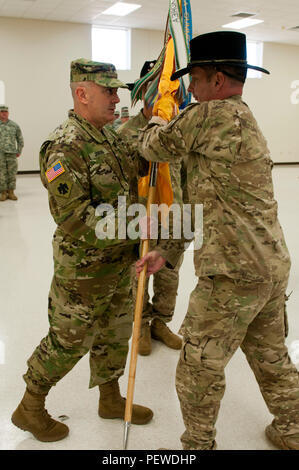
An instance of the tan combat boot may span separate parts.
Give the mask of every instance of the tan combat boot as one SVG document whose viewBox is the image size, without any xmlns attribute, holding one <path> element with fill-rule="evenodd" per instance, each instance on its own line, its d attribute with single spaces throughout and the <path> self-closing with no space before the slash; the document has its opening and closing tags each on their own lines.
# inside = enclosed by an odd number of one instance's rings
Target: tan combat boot
<svg viewBox="0 0 299 470">
<path fill-rule="evenodd" d="M 0 196 L 0 201 L 5 201 L 7 198 L 7 192 L 5 191 L 3 191 Z"/>
<path fill-rule="evenodd" d="M 143 356 L 150 355 L 152 349 L 151 342 L 151 328 L 149 323 L 147 323 L 141 327 L 141 331 L 139 341 L 138 349 L 138 353 Z"/>
<path fill-rule="evenodd" d="M 8 189 L 8 199 L 13 200 L 17 201 L 16 200 L 18 199 L 16 195 L 14 194 L 14 190 L 10 189 L 9 191 Z"/>
<path fill-rule="evenodd" d="M 60 440 L 66 437 L 69 433 L 69 429 L 66 425 L 51 418 L 44 406 L 45 406 L 45 401 L 46 395 L 35 394 L 27 389 L 22 400 L 18 407 L 13 414 L 11 419 L 14 425 L 23 430 L 31 432 L 37 440 L 44 442 L 52 442 Z"/>
<path fill-rule="evenodd" d="M 157 318 L 156 318 L 152 321 L 151 326 L 151 337 L 162 342 L 167 346 L 170 348 L 178 350 L 181 349 L 182 343 L 182 339 L 177 335 L 170 331 L 166 324 L 161 320 Z"/>
<path fill-rule="evenodd" d="M 299 450 L 299 434 L 285 436 L 279 433 L 275 428 L 272 423 L 266 427 L 265 432 L 268 439 L 278 448 L 284 450 Z"/>
<path fill-rule="evenodd" d="M 119 385 L 117 379 L 99 386 L 100 392 L 100 396 L 98 413 L 101 418 L 108 419 L 119 418 L 124 419 L 125 409 L 126 400 L 120 394 Z M 149 408 L 142 406 L 133 404 L 132 411 L 131 423 L 140 425 L 143 424 L 147 424 L 151 420 L 153 416 L 153 412 Z"/>
</svg>

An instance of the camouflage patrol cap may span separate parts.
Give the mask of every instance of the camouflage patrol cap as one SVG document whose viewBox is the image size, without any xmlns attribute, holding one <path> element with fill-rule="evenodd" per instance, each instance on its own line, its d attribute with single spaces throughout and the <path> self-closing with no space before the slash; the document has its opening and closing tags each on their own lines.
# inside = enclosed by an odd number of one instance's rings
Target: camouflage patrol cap
<svg viewBox="0 0 299 470">
<path fill-rule="evenodd" d="M 129 117 L 129 111 L 128 107 L 122 107 L 121 110 L 121 117 Z"/>
<path fill-rule="evenodd" d="M 117 78 L 117 74 L 115 66 L 112 64 L 107 63 L 103 63 L 92 61 L 82 58 L 80 58 L 71 62 L 71 66 L 70 79 L 71 82 L 92 81 L 99 85 L 106 87 L 113 88 L 127 88 L 127 86 Z"/>
<path fill-rule="evenodd" d="M 0 105 L 0 111 L 8 111 L 9 110 L 7 106 L 4 105 Z"/>
</svg>

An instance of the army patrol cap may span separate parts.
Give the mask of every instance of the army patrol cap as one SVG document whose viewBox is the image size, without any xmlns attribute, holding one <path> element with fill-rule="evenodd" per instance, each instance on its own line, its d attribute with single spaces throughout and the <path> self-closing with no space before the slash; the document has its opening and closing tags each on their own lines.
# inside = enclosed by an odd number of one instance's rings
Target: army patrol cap
<svg viewBox="0 0 299 470">
<path fill-rule="evenodd" d="M 0 105 L 0 111 L 7 111 L 8 112 L 9 111 L 8 107 L 4 105 Z"/>
<path fill-rule="evenodd" d="M 92 81 L 99 85 L 110 88 L 128 88 L 126 84 L 122 82 L 117 78 L 117 74 L 115 66 L 112 64 L 107 63 L 103 63 L 92 61 L 82 58 L 80 58 L 71 62 L 70 82 Z"/>
<path fill-rule="evenodd" d="M 129 111 L 128 107 L 122 107 L 121 110 L 121 117 L 129 117 Z"/>
</svg>

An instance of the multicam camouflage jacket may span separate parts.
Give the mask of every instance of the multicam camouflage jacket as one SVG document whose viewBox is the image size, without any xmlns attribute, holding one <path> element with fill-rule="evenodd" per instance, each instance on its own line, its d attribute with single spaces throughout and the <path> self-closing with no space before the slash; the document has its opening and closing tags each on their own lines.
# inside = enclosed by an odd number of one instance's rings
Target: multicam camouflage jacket
<svg viewBox="0 0 299 470">
<path fill-rule="evenodd" d="M 42 145 L 40 151 L 40 165 L 42 182 L 48 191 L 50 211 L 57 225 L 53 241 L 55 275 L 67 278 L 90 278 L 100 275 L 99 267 L 102 250 L 133 250 L 133 245 L 140 241 L 126 238 L 118 238 L 118 196 L 126 196 L 126 206 L 137 201 L 137 180 L 139 163 L 131 156 L 132 152 L 127 145 L 116 133 L 106 128 L 99 130 L 83 118 L 70 111 L 68 120 L 56 129 Z M 96 228 L 102 214 L 97 213 L 97 209 L 100 204 L 104 209 L 106 204 L 108 209 L 112 207 L 115 224 L 115 237 L 111 238 L 99 239 L 96 233 Z M 149 164 L 145 161 L 144 170 L 141 164 L 141 174 L 147 174 Z"/>
<path fill-rule="evenodd" d="M 130 143 L 132 148 L 137 152 L 139 152 L 138 144 L 138 140 L 140 133 L 141 129 L 148 125 L 148 120 L 144 117 L 142 109 L 137 115 L 131 118 L 117 129 L 117 133 L 128 140 Z M 173 202 L 181 204 L 182 200 L 181 181 L 181 161 L 173 161 L 169 167 L 170 175 L 172 184 L 173 196 Z"/>
<path fill-rule="evenodd" d="M 0 152 L 17 154 L 21 153 L 24 145 L 24 141 L 20 127 L 14 121 L 9 120 L 5 122 L 0 121 Z"/>
<path fill-rule="evenodd" d="M 138 139 L 140 132 L 141 129 L 145 127 L 148 123 L 148 121 L 145 117 L 142 111 L 140 111 L 137 115 L 130 118 L 129 120 L 118 127 L 117 132 L 119 134 L 123 137 L 125 137 L 132 140 L 132 143 L 137 150 L 138 144 Z"/>
<path fill-rule="evenodd" d="M 194 261 L 196 272 L 199 277 L 220 274 L 239 280 L 262 282 L 281 279 L 289 274 L 290 261 L 282 230 L 277 217 L 277 203 L 274 198 L 271 170 L 272 164 L 266 142 L 249 108 L 242 100 L 241 96 L 237 95 L 224 100 L 216 100 L 199 104 L 192 104 L 166 126 L 150 123 L 140 134 L 140 150 L 145 158 L 152 161 L 171 161 L 186 156 L 187 176 L 187 199 L 192 204 L 203 204 L 203 244 L 201 249 L 194 252 Z M 178 254 L 173 240 L 169 250 L 163 254 L 174 265 Z"/>
<path fill-rule="evenodd" d="M 131 118 L 117 129 L 117 133 L 129 142 L 132 149 L 137 157 L 134 158 L 138 158 L 140 150 L 138 143 L 138 139 L 142 128 L 148 125 L 148 121 L 141 110 L 137 115 Z M 175 160 L 169 166 L 169 170 L 173 195 L 173 203 L 176 204 L 182 205 L 182 198 L 181 179 L 184 173 L 181 161 Z M 161 239 L 161 227 L 160 225 L 159 234 L 159 239 L 158 243 L 161 250 L 168 247 L 168 243 Z M 140 196 L 138 201 L 146 206 L 147 202 L 146 198 Z M 172 238 L 171 233 L 173 229 L 171 218 L 169 222 L 170 232 L 170 239 Z"/>
</svg>

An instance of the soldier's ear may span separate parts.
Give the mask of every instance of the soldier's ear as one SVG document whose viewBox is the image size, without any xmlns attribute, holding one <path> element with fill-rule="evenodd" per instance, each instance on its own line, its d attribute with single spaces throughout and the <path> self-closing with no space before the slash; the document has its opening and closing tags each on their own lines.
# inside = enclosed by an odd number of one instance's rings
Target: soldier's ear
<svg viewBox="0 0 299 470">
<path fill-rule="evenodd" d="M 76 96 L 79 101 L 83 104 L 88 104 L 88 99 L 86 91 L 86 87 L 82 86 L 78 86 L 75 91 Z"/>
<path fill-rule="evenodd" d="M 215 85 L 219 90 L 223 87 L 225 80 L 225 75 L 221 72 L 217 71 L 214 77 L 215 77 Z"/>
</svg>

